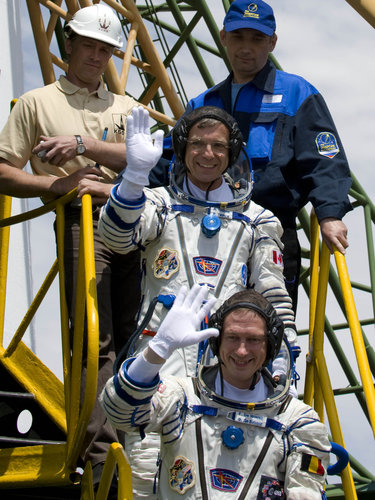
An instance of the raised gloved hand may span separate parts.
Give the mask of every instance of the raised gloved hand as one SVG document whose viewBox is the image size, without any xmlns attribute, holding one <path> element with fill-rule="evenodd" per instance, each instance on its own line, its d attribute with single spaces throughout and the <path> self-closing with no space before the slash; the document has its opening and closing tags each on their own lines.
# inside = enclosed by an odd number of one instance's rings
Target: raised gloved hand
<svg viewBox="0 0 375 500">
<path fill-rule="evenodd" d="M 219 336 L 219 331 L 215 328 L 209 328 L 204 330 L 200 330 L 201 323 L 207 314 L 208 314 L 217 300 L 213 297 L 204 302 L 208 294 L 208 287 L 195 284 L 187 294 L 187 287 L 182 287 L 177 295 L 172 307 L 158 329 L 157 334 L 151 340 L 148 345 L 157 355 L 164 359 L 168 359 L 175 349 L 184 347 L 196 344 L 213 336 Z"/>
<path fill-rule="evenodd" d="M 139 199 L 142 195 L 143 187 L 148 184 L 148 178 L 150 170 L 156 165 L 162 153 L 164 132 L 159 130 L 151 137 L 149 122 L 149 112 L 144 108 L 140 106 L 133 108 L 131 115 L 127 118 L 126 139 L 126 153 L 127 165 L 122 175 L 123 179 L 118 189 L 118 194 L 123 198 L 129 200 Z"/>
</svg>

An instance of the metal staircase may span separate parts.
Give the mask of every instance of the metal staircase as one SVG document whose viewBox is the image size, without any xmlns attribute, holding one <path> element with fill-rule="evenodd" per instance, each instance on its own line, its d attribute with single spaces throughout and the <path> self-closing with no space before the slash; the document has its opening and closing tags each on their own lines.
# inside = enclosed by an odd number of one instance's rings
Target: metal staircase
<svg viewBox="0 0 375 500">
<path fill-rule="evenodd" d="M 62 384 L 21 341 L 25 327 L 21 325 L 10 345 L 0 350 L 0 421 L 2 425 L 0 433 L 0 490 L 11 498 L 75 498 L 80 488 L 75 485 L 79 440 L 92 404 L 92 389 L 85 409 L 77 412 L 77 395 L 72 393 L 72 365 L 79 373 L 79 362 L 70 354 L 66 323 L 62 327 L 66 378 Z M 362 217 L 365 230 L 363 237 L 364 266 L 368 266 L 368 280 L 364 282 L 352 276 L 344 278 L 345 266 L 335 253 L 335 265 L 331 264 L 325 249 L 319 250 L 319 239 L 314 221 L 304 209 L 299 214 L 299 234 L 304 242 L 300 294 L 305 293 L 310 302 L 309 326 L 299 330 L 299 335 L 306 340 L 307 350 L 311 350 L 315 338 L 322 334 L 329 345 L 344 376 L 341 386 L 332 388 L 329 379 L 331 372 L 323 379 L 320 365 L 314 355 L 307 362 L 304 399 L 312 404 L 322 416 L 327 412 L 331 432 L 338 443 L 345 438 L 340 429 L 340 416 L 335 407 L 340 397 L 351 394 L 353 407 L 364 415 L 366 422 L 374 434 L 375 424 L 371 404 L 374 390 L 375 358 L 373 342 L 367 337 L 368 327 L 375 324 L 375 262 L 373 232 L 375 220 L 375 207 L 353 173 L 352 198 L 354 209 Z M 197 92 L 217 83 L 216 64 L 229 66 L 219 39 L 219 28 L 211 5 L 206 0 L 143 0 L 102 0 L 117 11 L 127 40 L 125 51 L 116 50 L 114 58 L 103 77 L 109 89 L 120 94 L 127 93 L 149 108 L 156 125 L 167 130 L 182 113 L 191 93 L 190 86 L 197 86 Z M 53 82 L 59 73 L 66 69 L 62 26 L 77 9 L 95 2 L 87 0 L 26 0 L 43 78 L 45 84 Z M 345 473 L 327 486 L 327 495 L 329 499 L 375 498 L 375 471 L 370 471 L 356 457 L 351 456 L 351 465 Z M 9 200 L 0 199 L 1 290 L 6 290 L 6 252 L 9 224 L 22 222 L 22 218 L 6 220 L 10 215 Z M 121 498 L 131 498 L 131 483 L 126 458 L 121 450 L 111 449 L 109 469 L 113 471 L 115 463 L 122 472 Z M 355 309 L 348 307 L 352 289 L 357 296 L 369 298 L 372 307 L 366 317 L 357 317 Z M 365 375 L 355 367 L 343 344 L 344 332 L 358 348 L 357 364 L 366 367 Z M 38 304 L 58 272 L 60 281 L 64 270 L 58 261 L 52 266 L 34 306 Z M 33 417 L 32 426 L 25 434 L 19 432 L 16 422 L 21 410 L 28 410 Z M 332 318 L 324 300 L 326 287 L 341 312 L 343 320 L 339 322 Z M 368 2 L 350 0 L 350 4 L 375 25 Z M 83 482 L 83 498 L 94 498 L 90 483 L 90 470 L 86 470 Z M 215 0 L 215 8 L 223 12 L 230 6 L 230 0 Z M 0 291 L 0 313 L 4 313 L 5 296 Z M 194 65 L 194 76 L 186 73 L 189 59 Z M 31 321 L 33 313 L 26 312 L 26 322 Z M 204 40 L 199 29 L 203 25 L 205 29 Z M 62 318 L 67 317 L 62 303 Z M 104 481 L 110 482 L 110 472 Z M 323 269 L 328 269 L 328 275 L 324 276 Z M 95 380 L 95 366 L 91 375 Z"/>
</svg>

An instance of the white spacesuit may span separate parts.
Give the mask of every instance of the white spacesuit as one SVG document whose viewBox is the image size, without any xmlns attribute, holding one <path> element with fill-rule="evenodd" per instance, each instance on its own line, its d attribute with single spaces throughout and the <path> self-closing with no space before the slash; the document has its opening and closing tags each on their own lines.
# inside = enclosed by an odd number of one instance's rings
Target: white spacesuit
<svg viewBox="0 0 375 500">
<path fill-rule="evenodd" d="M 114 188 L 108 205 L 101 215 L 100 232 L 103 239 L 115 251 L 132 250 L 138 245 L 144 248 L 143 257 L 143 299 L 140 314 L 140 322 L 145 316 L 154 297 L 160 298 L 148 324 L 143 326 L 148 336 L 155 332 L 168 309 L 164 305 L 184 284 L 191 288 L 194 283 L 207 284 L 218 299 L 218 305 L 235 292 L 252 286 L 269 299 L 285 323 L 293 324 L 294 319 L 290 299 L 285 289 L 281 263 L 280 238 L 282 230 L 279 222 L 270 212 L 251 202 L 235 211 L 202 206 L 189 202 L 182 204 L 169 188 L 145 189 L 142 202 L 130 208 L 126 201 L 119 199 Z M 176 368 L 172 370 L 171 361 L 165 369 L 174 374 L 180 373 L 182 361 L 186 375 L 194 375 L 197 361 L 197 345 L 175 355 Z M 222 227 L 217 234 L 208 239 L 202 230 L 202 219 L 213 214 L 219 214 Z M 121 222 L 116 226 L 117 217 L 122 221 L 126 221 L 127 229 L 121 231 Z"/>
<path fill-rule="evenodd" d="M 119 253 L 127 253 L 139 247 L 142 251 L 142 301 L 137 330 L 115 365 L 116 371 L 122 359 L 142 351 L 155 333 L 172 304 L 177 291 L 185 284 L 190 290 L 195 283 L 209 286 L 210 295 L 217 298 L 216 307 L 237 291 L 252 287 L 270 301 L 287 328 L 286 332 L 291 347 L 297 350 L 292 302 L 285 288 L 282 261 L 281 224 L 274 215 L 251 201 L 252 174 L 248 159 L 242 151 L 242 137 L 235 120 L 222 110 L 214 108 L 202 108 L 181 119 L 173 129 L 174 145 L 176 157 L 170 173 L 170 186 L 153 189 L 146 189 L 147 177 L 139 178 L 142 167 L 152 168 L 152 162 L 147 160 L 147 143 L 154 162 L 155 158 L 143 108 L 135 108 L 127 124 L 127 167 L 124 172 L 125 180 L 113 188 L 110 198 L 102 211 L 98 227 L 102 239 L 113 250 Z M 222 176 L 223 181 L 219 188 L 205 192 L 189 181 L 185 162 L 186 144 L 192 125 L 207 116 L 225 124 L 230 131 L 229 140 L 230 147 L 229 164 Z M 151 433 L 141 442 L 138 434 L 127 433 L 126 448 L 132 467 L 135 498 L 151 498 L 159 446 L 159 436 Z M 195 344 L 185 348 L 175 350 L 161 369 L 161 374 L 196 376 L 197 366 L 204 344 Z M 282 349 L 272 368 L 273 375 L 286 374 L 285 353 Z"/>
<path fill-rule="evenodd" d="M 313 409 L 289 394 L 289 377 L 276 386 L 267 370 L 263 369 L 259 382 L 239 400 L 227 397 L 220 380 L 221 375 L 220 366 L 210 358 L 202 358 L 197 378 L 165 376 L 161 382 L 158 376 L 150 380 L 143 379 L 145 371 L 141 355 L 134 363 L 141 361 L 142 370 L 132 373 L 131 369 L 134 359 L 125 360 L 118 373 L 107 384 L 101 398 L 103 408 L 113 425 L 128 432 L 138 427 L 147 432 L 158 432 L 162 438 L 158 499 L 205 499 L 215 500 L 220 498 L 245 499 L 266 499 L 320 500 L 322 496 L 331 447 L 326 429 Z M 280 346 L 283 329 L 276 325 L 272 314 L 261 314 L 267 319 L 268 356 L 272 359 L 276 354 Z M 179 345 L 180 337 L 188 337 L 189 330 L 178 332 L 178 320 L 189 322 L 178 310 L 175 315 L 175 331 L 170 321 L 169 329 L 162 326 L 157 334 L 165 337 L 164 344 L 176 342 L 174 348 Z M 262 401 L 256 401 L 257 386 L 263 386 L 265 397 Z M 242 301 L 223 310 L 223 317 L 236 307 L 244 307 Z M 252 303 L 244 305 L 255 310 L 257 306 Z M 221 328 L 224 322 L 221 318 L 216 325 Z"/>
<path fill-rule="evenodd" d="M 247 498 L 252 500 L 258 498 L 286 498 L 279 492 L 284 491 L 287 499 L 291 487 L 298 489 L 293 491 L 293 499 L 321 499 L 327 465 L 329 460 L 330 445 L 326 431 L 314 411 L 295 398 L 285 396 L 285 390 L 277 395 L 271 391 L 268 401 L 255 404 L 249 413 L 248 404 L 239 404 L 216 396 L 214 405 L 210 398 L 209 379 L 214 379 L 213 367 L 200 371 L 198 379 L 189 378 L 165 377 L 160 386 L 158 380 L 150 388 L 138 387 L 128 379 L 124 365 L 118 378 L 119 385 L 134 401 L 134 406 L 129 406 L 123 399 L 121 419 L 125 424 L 117 426 L 129 432 L 139 425 L 145 426 L 145 432 L 159 432 L 162 438 L 160 490 L 158 498 L 171 500 L 179 498 L 192 499 L 203 498 L 202 489 L 206 490 L 209 499 L 227 498 L 225 494 L 232 493 L 231 499 Z M 120 404 L 117 396 L 107 388 L 104 404 L 110 407 L 116 405 L 118 413 Z M 267 488 L 274 491 L 274 496 L 257 496 Z M 151 395 L 153 399 L 146 404 L 136 404 L 137 400 L 149 399 Z M 262 450 L 266 451 L 263 460 L 258 460 Z M 284 399 L 286 408 L 279 414 Z M 271 443 L 267 442 L 267 436 L 273 437 Z M 241 443 L 237 448 L 233 448 L 239 439 Z M 194 385 L 198 381 L 196 394 Z M 230 446 L 225 443 L 226 438 Z"/>
<path fill-rule="evenodd" d="M 139 353 L 157 329 L 181 286 L 185 285 L 191 288 L 194 283 L 207 284 L 212 294 L 218 299 L 217 307 L 234 292 L 247 288 L 254 288 L 271 302 L 287 328 L 288 341 L 294 346 L 296 340 L 292 302 L 285 288 L 282 261 L 281 224 L 273 214 L 250 200 L 252 187 L 251 171 L 247 158 L 241 154 L 240 159 L 224 173 L 225 183 L 231 198 L 223 203 L 223 188 L 209 192 L 209 200 L 201 199 L 197 188 L 191 195 L 184 163 L 176 161 L 171 170 L 171 180 L 169 188 L 142 189 L 140 198 L 130 201 L 120 196 L 116 185 L 113 189 L 109 201 L 102 211 L 99 223 L 99 232 L 106 245 L 118 253 L 127 253 L 138 247 L 142 248 L 142 304 L 139 317 L 141 339 L 130 352 Z M 198 346 L 192 346 L 187 350 L 176 352 L 163 369 L 165 373 L 178 374 L 196 375 Z M 277 362 L 273 369 L 274 374 L 283 373 L 282 362 Z M 178 135 L 179 131 L 177 124 L 173 132 Z"/>
</svg>

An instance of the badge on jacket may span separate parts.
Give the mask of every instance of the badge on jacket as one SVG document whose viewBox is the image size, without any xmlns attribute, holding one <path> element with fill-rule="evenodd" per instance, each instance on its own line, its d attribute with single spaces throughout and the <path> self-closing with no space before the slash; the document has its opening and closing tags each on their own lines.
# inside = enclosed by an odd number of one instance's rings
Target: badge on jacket
<svg viewBox="0 0 375 500">
<path fill-rule="evenodd" d="M 212 257 L 202 256 L 193 257 L 193 261 L 195 270 L 197 274 L 208 276 L 217 276 L 222 265 L 222 261 L 218 259 Z"/>
<path fill-rule="evenodd" d="M 332 158 L 338 154 L 340 150 L 339 149 L 335 135 L 329 132 L 322 132 L 317 135 L 315 140 L 319 154 L 328 158 Z"/>
<path fill-rule="evenodd" d="M 273 262 L 275 265 L 283 267 L 283 257 L 281 251 L 277 250 L 273 250 L 272 258 Z"/>
<path fill-rule="evenodd" d="M 174 464 L 170 467 L 169 472 L 169 481 L 171 489 L 179 493 L 180 494 L 184 494 L 186 490 L 187 490 L 195 485 L 195 468 L 194 463 L 183 456 L 177 456 L 175 459 Z"/>
<path fill-rule="evenodd" d="M 240 484 L 243 479 L 243 476 L 236 472 L 228 469 L 216 468 L 214 469 L 210 469 L 210 474 L 211 484 L 212 488 L 222 491 L 229 492 L 236 492 Z"/>
<path fill-rule="evenodd" d="M 276 478 L 269 477 L 264 475 L 261 476 L 259 491 L 256 500 L 281 500 L 286 498 L 284 490 L 284 482 Z"/>
<path fill-rule="evenodd" d="M 176 250 L 172 250 L 168 248 L 163 248 L 159 253 L 154 262 L 153 268 L 154 276 L 157 278 L 170 279 L 171 276 L 179 270 L 180 266 L 180 262 L 178 257 L 178 253 Z"/>
</svg>

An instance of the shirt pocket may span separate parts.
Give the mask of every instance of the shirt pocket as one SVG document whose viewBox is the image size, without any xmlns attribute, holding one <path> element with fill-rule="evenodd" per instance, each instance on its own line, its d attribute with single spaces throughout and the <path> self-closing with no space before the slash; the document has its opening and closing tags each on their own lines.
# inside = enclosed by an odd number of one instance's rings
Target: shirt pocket
<svg viewBox="0 0 375 500">
<path fill-rule="evenodd" d="M 278 117 L 279 113 L 260 113 L 255 116 L 251 116 L 248 141 L 247 151 L 252 161 L 256 163 L 258 162 L 265 163 L 269 162 L 271 159 Z"/>
</svg>

